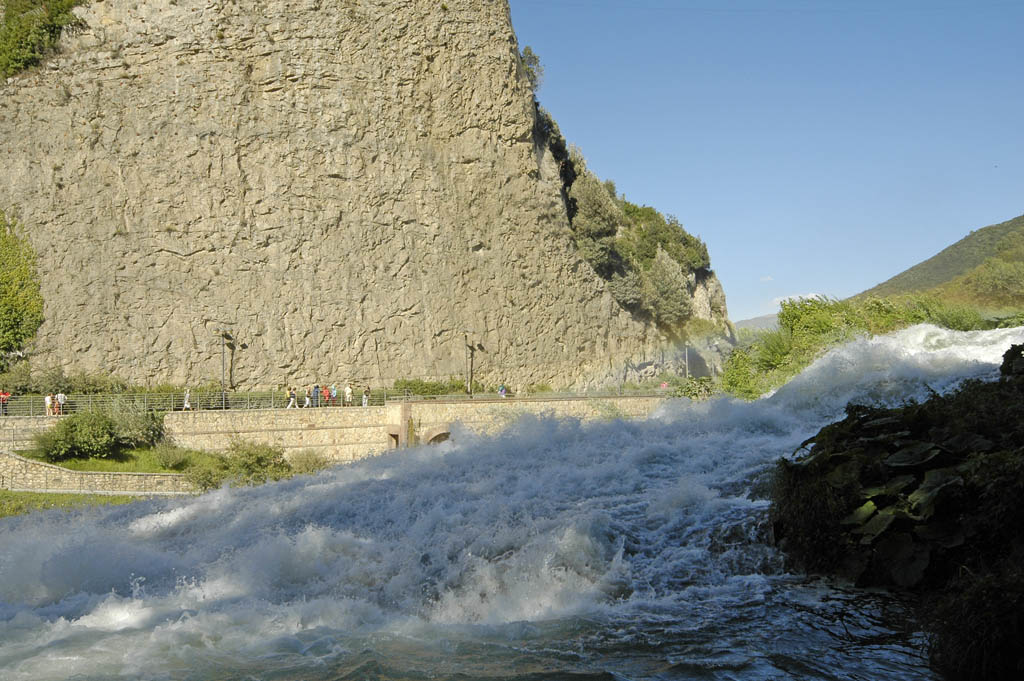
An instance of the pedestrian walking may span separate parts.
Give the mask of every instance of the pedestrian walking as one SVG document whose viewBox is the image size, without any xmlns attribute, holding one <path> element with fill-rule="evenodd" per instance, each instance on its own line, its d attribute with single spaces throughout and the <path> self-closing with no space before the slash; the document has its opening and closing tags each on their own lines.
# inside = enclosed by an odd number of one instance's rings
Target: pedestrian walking
<svg viewBox="0 0 1024 681">
<path fill-rule="evenodd" d="M 288 400 L 287 404 L 286 409 L 297 408 L 296 395 L 296 389 L 293 387 L 289 387 L 287 391 Z"/>
</svg>

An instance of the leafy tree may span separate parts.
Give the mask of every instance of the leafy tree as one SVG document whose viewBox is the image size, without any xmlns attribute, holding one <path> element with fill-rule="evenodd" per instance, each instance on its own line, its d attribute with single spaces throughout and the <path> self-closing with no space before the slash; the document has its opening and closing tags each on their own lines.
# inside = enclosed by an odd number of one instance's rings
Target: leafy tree
<svg viewBox="0 0 1024 681">
<path fill-rule="evenodd" d="M 586 172 L 578 177 L 572 187 L 572 196 L 578 200 L 579 210 L 572 223 L 574 231 L 579 235 L 592 239 L 615 236 L 623 214 L 602 184 L 592 173 Z"/>
<path fill-rule="evenodd" d="M 661 326 L 670 328 L 678 326 L 688 319 L 692 311 L 692 301 L 688 290 L 686 276 L 680 265 L 663 250 L 659 250 L 650 268 L 646 273 L 644 284 L 644 296 L 646 304 L 653 313 L 656 322 Z"/>
<path fill-rule="evenodd" d="M 0 77 L 7 78 L 25 69 L 39 64 L 47 54 L 55 48 L 62 32 L 67 27 L 78 24 L 79 20 L 70 10 L 82 0 L 5 0 L 0 28 Z"/>
<path fill-rule="evenodd" d="M 587 169 L 585 160 L 577 148 L 572 148 L 569 155 L 577 175 L 566 196 L 576 210 L 569 213 L 577 250 L 600 277 L 608 282 L 608 291 L 623 308 L 654 321 L 662 331 L 679 338 L 686 335 L 686 325 L 692 314 L 691 286 L 694 272 L 709 270 L 710 262 L 706 245 L 699 239 L 687 233 L 675 217 L 666 217 L 653 208 L 633 204 L 617 194 L 617 188 L 612 180 L 601 181 Z"/>
<path fill-rule="evenodd" d="M 542 83 L 544 70 L 540 62 L 539 56 L 534 52 L 530 46 L 525 46 L 520 55 L 520 60 L 526 76 L 530 83 L 532 89 L 536 92 L 540 87 Z"/>
<path fill-rule="evenodd" d="M 0 211 L 0 366 L 6 366 L 6 356 L 21 349 L 34 337 L 43 320 L 43 300 L 40 290 L 40 281 L 36 266 L 36 255 L 27 238 L 21 235 L 18 224 Z"/>
</svg>

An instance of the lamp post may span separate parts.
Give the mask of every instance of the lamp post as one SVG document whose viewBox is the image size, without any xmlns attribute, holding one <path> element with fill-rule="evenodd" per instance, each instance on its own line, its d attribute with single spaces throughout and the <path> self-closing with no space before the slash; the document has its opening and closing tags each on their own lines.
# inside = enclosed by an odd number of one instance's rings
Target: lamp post
<svg viewBox="0 0 1024 681">
<path fill-rule="evenodd" d="M 465 341 L 467 352 L 467 378 L 466 391 L 472 398 L 473 392 L 473 370 L 475 347 L 469 342 L 469 336 L 472 332 L 468 330 L 464 331 L 465 337 Z"/>
<path fill-rule="evenodd" d="M 221 341 L 222 366 L 221 387 L 222 409 L 226 409 L 226 341 L 231 338 L 230 333 L 226 330 L 221 329 L 217 332 Z"/>
</svg>

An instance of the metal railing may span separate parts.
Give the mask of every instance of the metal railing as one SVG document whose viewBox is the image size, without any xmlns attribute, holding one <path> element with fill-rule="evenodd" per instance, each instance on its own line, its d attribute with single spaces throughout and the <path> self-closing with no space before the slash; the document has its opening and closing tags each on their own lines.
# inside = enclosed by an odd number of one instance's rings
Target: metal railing
<svg viewBox="0 0 1024 681">
<path fill-rule="evenodd" d="M 210 391 L 190 391 L 187 396 L 184 392 L 164 393 L 135 393 L 73 394 L 67 395 L 62 408 L 58 408 L 55 396 L 48 411 L 45 395 L 12 395 L 5 404 L 0 404 L 0 416 L 40 417 L 65 415 L 82 411 L 101 410 L 105 411 L 136 410 L 160 412 L 210 410 L 284 409 L 289 407 L 289 396 L 283 391 L 265 391 L 243 392 L 214 390 Z M 615 389 L 572 393 L 568 392 L 544 392 L 525 395 L 508 393 L 504 398 L 495 393 L 420 395 L 404 391 L 377 389 L 369 393 L 366 406 L 383 406 L 389 403 L 412 401 L 521 400 L 549 400 L 592 399 L 628 396 L 639 397 L 665 396 L 666 390 L 633 390 Z M 363 406 L 363 394 L 354 392 L 351 404 L 343 404 L 343 395 L 340 391 L 336 398 L 310 397 L 308 405 L 304 394 L 296 393 L 296 408 L 357 408 Z"/>
</svg>

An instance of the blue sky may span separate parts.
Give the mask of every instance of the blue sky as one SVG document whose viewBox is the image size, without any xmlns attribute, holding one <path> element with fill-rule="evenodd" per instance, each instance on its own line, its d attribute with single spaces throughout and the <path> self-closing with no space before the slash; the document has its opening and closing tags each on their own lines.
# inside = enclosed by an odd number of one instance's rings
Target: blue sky
<svg viewBox="0 0 1024 681">
<path fill-rule="evenodd" d="M 734 321 L 775 312 L 779 298 L 813 293 L 843 298 L 870 287 L 931 256 L 974 230 L 1024 213 L 1024 1 L 986 0 L 762 0 L 509 0 L 520 47 L 528 45 L 540 56 L 545 75 L 538 97 L 601 180 L 611 179 L 628 200 L 677 216 L 688 230 L 706 241 Z"/>
</svg>

